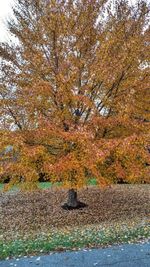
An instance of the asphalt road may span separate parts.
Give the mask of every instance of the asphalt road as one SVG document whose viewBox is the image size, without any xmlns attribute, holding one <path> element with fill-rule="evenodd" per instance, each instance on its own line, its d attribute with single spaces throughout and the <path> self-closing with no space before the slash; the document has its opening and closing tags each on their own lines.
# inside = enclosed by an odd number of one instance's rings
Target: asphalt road
<svg viewBox="0 0 150 267">
<path fill-rule="evenodd" d="M 150 267 L 150 242 L 145 243 L 135 244 L 130 244 L 118 246 L 114 246 L 107 248 L 103 248 L 88 250 L 84 250 L 69 252 L 54 253 L 49 255 L 32 257 L 28 258 L 23 258 L 11 260 L 0 261 L 0 267 L 39 267 L 89 267 L 105 267 L 109 266 L 118 267 Z"/>
</svg>

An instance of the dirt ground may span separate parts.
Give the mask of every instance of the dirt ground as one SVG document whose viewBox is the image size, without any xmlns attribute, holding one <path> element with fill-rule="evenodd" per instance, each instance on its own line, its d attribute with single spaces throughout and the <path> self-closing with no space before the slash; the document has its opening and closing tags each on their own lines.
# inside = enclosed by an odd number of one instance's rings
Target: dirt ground
<svg viewBox="0 0 150 267">
<path fill-rule="evenodd" d="M 137 218 L 146 219 L 150 220 L 150 185 L 115 185 L 100 191 L 98 187 L 91 186 L 78 191 L 78 199 L 84 202 L 89 206 L 83 209 L 67 211 L 62 209 L 61 206 L 65 201 L 67 197 L 67 191 L 63 189 L 59 189 L 53 188 L 30 193 L 12 192 L 4 193 L 0 193 L 0 235 L 4 235 L 7 238 L 12 235 L 20 233 L 24 234 L 39 231 L 46 231 L 52 227 L 76 226 L 90 224 L 95 224 L 104 222 L 121 221 Z"/>
</svg>

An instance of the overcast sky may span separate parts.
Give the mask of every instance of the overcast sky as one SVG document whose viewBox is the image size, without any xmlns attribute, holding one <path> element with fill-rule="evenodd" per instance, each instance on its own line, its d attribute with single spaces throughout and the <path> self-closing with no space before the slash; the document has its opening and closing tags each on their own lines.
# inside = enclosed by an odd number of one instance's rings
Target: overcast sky
<svg viewBox="0 0 150 267">
<path fill-rule="evenodd" d="M 5 22 L 7 18 L 11 16 L 12 13 L 11 8 L 12 4 L 13 6 L 14 0 L 0 0 L 0 41 L 3 41 L 7 39 L 8 37 L 8 35 L 6 29 Z"/>
</svg>

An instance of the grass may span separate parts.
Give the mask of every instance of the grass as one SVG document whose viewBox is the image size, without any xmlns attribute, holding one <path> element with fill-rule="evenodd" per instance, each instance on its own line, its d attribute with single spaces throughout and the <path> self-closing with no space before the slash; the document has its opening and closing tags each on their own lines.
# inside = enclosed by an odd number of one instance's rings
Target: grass
<svg viewBox="0 0 150 267">
<path fill-rule="evenodd" d="M 14 257 L 19 257 L 27 255 L 38 255 L 43 253 L 47 253 L 51 251 L 60 251 L 68 249 L 79 249 L 87 247 L 104 246 L 115 244 L 128 243 L 132 243 L 146 239 L 150 238 L 150 224 L 140 225 L 134 226 L 136 225 L 129 225 L 121 224 L 116 223 L 116 224 L 110 227 L 103 227 L 99 225 L 96 225 L 72 228 L 58 230 L 54 230 L 48 233 L 41 233 L 39 236 L 31 237 L 25 240 L 22 238 L 13 241 L 7 242 L 0 240 L 0 259 L 4 259 Z"/>
<path fill-rule="evenodd" d="M 2 190 L 4 186 L 1 182 L 0 185 L 0 190 Z"/>
<path fill-rule="evenodd" d="M 52 182 L 39 182 L 38 185 L 39 188 L 42 189 L 49 189 L 52 185 L 56 186 L 60 186 L 61 184 L 61 182 L 57 182 L 53 184 Z M 89 179 L 87 183 L 89 185 L 93 185 L 93 186 L 97 185 L 97 182 L 95 178 L 91 178 L 93 179 Z M 0 183 L 0 191 L 3 190 L 4 184 L 2 183 Z M 11 190 L 15 190 L 14 189 L 16 190 L 18 187 L 17 186 L 13 186 Z"/>
<path fill-rule="evenodd" d="M 39 188 L 42 189 L 49 189 L 52 185 L 56 186 L 60 186 L 62 184 L 59 182 L 57 182 L 53 184 L 54 183 L 48 182 L 39 182 L 38 185 Z"/>
<path fill-rule="evenodd" d="M 90 185 L 96 186 L 97 184 L 97 182 L 95 178 L 92 178 L 88 180 L 87 184 Z"/>
</svg>

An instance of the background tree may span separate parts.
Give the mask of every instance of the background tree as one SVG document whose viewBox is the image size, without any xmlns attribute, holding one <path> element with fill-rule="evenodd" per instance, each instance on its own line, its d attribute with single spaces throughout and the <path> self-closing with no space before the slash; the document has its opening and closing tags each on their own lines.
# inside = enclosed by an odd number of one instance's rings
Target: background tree
<svg viewBox="0 0 150 267">
<path fill-rule="evenodd" d="M 17 0 L 14 9 L 14 19 L 8 22 L 8 27 L 11 34 L 16 37 L 16 42 L 2 43 L 0 47 L 1 60 L 1 85 L 0 89 L 1 139 L 0 149 L 4 149 L 8 144 L 13 146 L 13 153 L 17 153 L 18 157 L 12 162 L 1 168 L 1 173 L 11 173 L 11 185 L 20 182 L 20 176 L 24 181 L 23 185 L 29 188 L 36 184 L 39 177 L 39 171 L 47 174 L 51 182 L 60 181 L 69 189 L 68 207 L 76 207 L 80 204 L 77 199 L 76 189 L 85 185 L 89 175 L 96 177 L 100 186 L 104 186 L 113 180 L 107 173 L 112 173 L 119 177 L 132 181 L 149 180 L 148 169 L 145 164 L 149 159 L 148 148 L 150 114 L 149 109 L 149 56 L 148 52 L 149 38 L 149 30 L 148 26 L 149 10 L 146 2 L 142 1 L 135 6 L 130 6 L 127 1 L 116 1 L 113 5 L 106 0 L 101 1 L 93 0 L 67 1 Z"/>
</svg>

